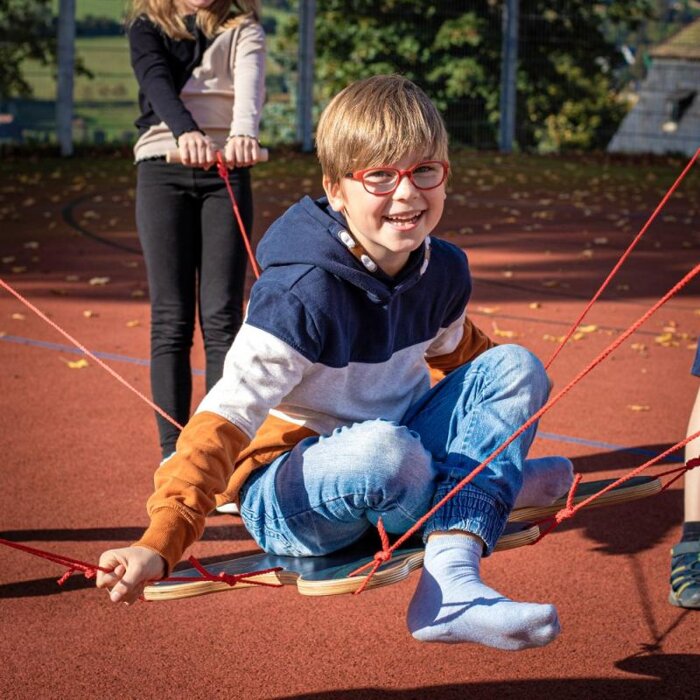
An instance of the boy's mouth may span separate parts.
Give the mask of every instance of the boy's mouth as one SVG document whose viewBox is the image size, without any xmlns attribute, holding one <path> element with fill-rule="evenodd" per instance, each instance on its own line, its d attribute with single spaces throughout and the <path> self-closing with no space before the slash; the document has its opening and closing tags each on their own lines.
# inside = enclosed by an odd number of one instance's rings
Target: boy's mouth
<svg viewBox="0 0 700 700">
<path fill-rule="evenodd" d="M 396 227 L 411 227 L 415 225 L 423 215 L 424 211 L 417 211 L 419 212 L 414 212 L 403 214 L 388 215 L 383 217 L 387 222 Z"/>
</svg>

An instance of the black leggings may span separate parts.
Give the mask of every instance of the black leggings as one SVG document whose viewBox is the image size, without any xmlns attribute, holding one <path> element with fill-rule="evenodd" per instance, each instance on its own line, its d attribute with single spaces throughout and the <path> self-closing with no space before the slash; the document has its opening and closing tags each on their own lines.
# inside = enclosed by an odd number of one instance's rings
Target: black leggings
<svg viewBox="0 0 700 700">
<path fill-rule="evenodd" d="M 146 264 L 151 304 L 151 386 L 154 402 L 182 426 L 188 421 L 191 408 L 192 384 L 190 353 L 193 340 L 197 305 L 206 356 L 206 387 L 208 391 L 222 375 L 224 358 L 242 322 L 244 289 L 247 254 L 224 182 L 214 167 L 209 171 L 158 161 L 142 161 L 137 166 L 136 222 Z M 250 234 L 253 215 L 253 208 L 249 169 L 237 169 L 228 174 L 246 231 Z M 169 422 L 156 415 L 163 458 L 174 452 L 179 430 Z"/>
</svg>

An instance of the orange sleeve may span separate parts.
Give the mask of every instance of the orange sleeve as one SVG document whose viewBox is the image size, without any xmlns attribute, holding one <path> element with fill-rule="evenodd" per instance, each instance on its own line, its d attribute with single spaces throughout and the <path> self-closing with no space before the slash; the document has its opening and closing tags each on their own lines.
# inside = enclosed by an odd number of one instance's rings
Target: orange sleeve
<svg viewBox="0 0 700 700">
<path fill-rule="evenodd" d="M 439 377 L 441 372 L 443 376 L 475 358 L 487 350 L 498 345 L 465 316 L 461 339 L 455 349 L 450 353 L 426 358 L 431 371 L 433 381 Z"/>
<path fill-rule="evenodd" d="M 146 506 L 151 520 L 148 528 L 136 545 L 147 547 L 161 555 L 167 562 L 169 572 L 179 561 L 187 547 L 200 537 L 204 529 L 206 516 L 214 506 L 216 494 L 224 491 L 239 454 L 250 441 L 244 433 L 230 422 L 215 413 L 203 412 L 196 415 L 187 423 L 178 440 L 176 453 L 159 467 L 154 476 L 155 489 Z"/>
</svg>

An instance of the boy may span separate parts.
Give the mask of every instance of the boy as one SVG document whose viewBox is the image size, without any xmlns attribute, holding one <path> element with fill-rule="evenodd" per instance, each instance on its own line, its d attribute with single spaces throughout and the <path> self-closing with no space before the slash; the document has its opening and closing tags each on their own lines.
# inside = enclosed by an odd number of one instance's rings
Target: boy
<svg viewBox="0 0 700 700">
<path fill-rule="evenodd" d="M 403 533 L 544 404 L 550 385 L 540 362 L 518 345 L 496 346 L 465 316 L 471 285 L 466 257 L 459 248 L 428 236 L 442 217 L 448 168 L 446 130 L 436 109 L 416 85 L 398 76 L 376 76 L 347 87 L 328 105 L 318 126 L 317 144 L 327 198 L 315 202 L 307 197 L 287 211 L 267 232 L 257 252 L 264 271 L 251 294 L 246 320 L 228 354 L 222 379 L 207 395 L 179 439 L 176 453 L 156 471 L 156 491 L 148 502 L 151 525 L 135 546 L 104 553 L 99 563 L 114 572 L 98 575 L 98 586 L 108 588 L 112 601 L 134 602 L 147 581 L 166 575 L 201 532 L 218 493 L 239 504 L 242 520 L 261 549 L 278 554 L 313 556 L 333 552 L 355 541 L 381 517 L 388 533 Z M 520 491 L 525 466 L 532 472 L 527 488 L 550 501 L 567 491 L 572 467 L 564 458 L 524 461 L 536 428 L 530 428 L 426 523 L 424 568 L 408 612 L 408 627 L 421 641 L 474 642 L 512 651 L 549 643 L 560 630 L 554 606 L 512 602 L 483 584 L 478 576 L 481 556 L 492 551 Z M 430 390 L 429 368 L 448 375 Z"/>
</svg>

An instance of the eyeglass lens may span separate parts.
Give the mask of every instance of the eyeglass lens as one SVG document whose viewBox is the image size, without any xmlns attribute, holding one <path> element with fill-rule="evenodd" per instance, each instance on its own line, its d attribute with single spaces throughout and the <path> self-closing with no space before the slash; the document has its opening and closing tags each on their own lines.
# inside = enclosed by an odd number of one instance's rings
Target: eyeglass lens
<svg viewBox="0 0 700 700">
<path fill-rule="evenodd" d="M 444 180 L 445 172 L 445 165 L 439 162 L 425 162 L 417 165 L 409 171 L 409 176 L 413 184 L 419 189 L 430 189 L 438 186 Z M 364 185 L 370 192 L 377 193 L 390 191 L 396 187 L 399 179 L 399 170 L 386 168 L 366 171 L 362 177 Z"/>
</svg>

